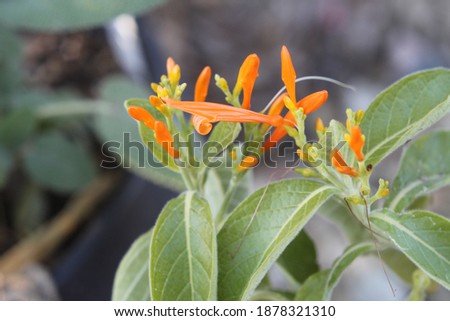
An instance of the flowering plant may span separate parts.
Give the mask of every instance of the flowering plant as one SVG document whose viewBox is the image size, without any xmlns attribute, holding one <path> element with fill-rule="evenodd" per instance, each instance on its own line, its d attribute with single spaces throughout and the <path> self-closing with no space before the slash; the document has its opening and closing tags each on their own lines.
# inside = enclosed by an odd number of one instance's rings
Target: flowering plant
<svg viewBox="0 0 450 321">
<path fill-rule="evenodd" d="M 297 77 L 287 47 L 281 49 L 281 77 L 285 86 L 261 112 L 251 111 L 251 97 L 260 64 L 257 54 L 250 54 L 242 64 L 233 89 L 220 74 L 214 77 L 217 86 L 224 93 L 227 104 L 206 102 L 212 69 L 205 67 L 198 78 L 193 102 L 180 100 L 187 84 L 180 84 L 180 68 L 170 57 L 167 61 L 167 75 L 162 75 L 160 83 L 151 86 L 155 93 L 148 100 L 130 99 L 125 104 L 130 116 L 137 120 L 142 139 L 159 161 L 181 177 L 187 190 L 165 206 L 152 229 L 138 239 L 123 259 L 116 276 L 113 298 L 120 300 L 234 300 L 264 299 L 275 300 L 328 300 L 342 273 L 354 259 L 363 254 L 377 253 L 382 263 L 411 285 L 410 299 L 423 299 L 428 291 L 438 284 L 450 289 L 450 223 L 447 218 L 426 210 L 426 196 L 432 191 L 450 183 L 450 132 L 441 131 L 427 134 L 411 143 L 403 154 L 398 173 L 390 185 L 387 180 L 380 179 L 375 187 L 370 179 L 374 169 L 385 157 L 444 116 L 450 109 L 450 71 L 444 68 L 423 71 L 408 76 L 383 91 L 371 104 L 365 112 L 348 110 L 346 125 L 332 119 L 327 127 L 320 118 L 316 120 L 317 142 L 305 135 L 305 123 L 311 114 L 326 102 L 329 93 L 323 89 L 298 100 L 296 92 Z M 301 177 L 271 183 L 248 195 L 248 174 L 286 134 L 293 138 L 299 159 L 304 166 L 293 168 Z M 351 244 L 328 269 L 319 269 L 315 259 L 314 243 L 302 228 L 318 211 L 342 228 Z M 267 271 L 277 264 L 292 283 L 291 290 L 279 291 L 272 287 Z M 201 146 L 196 139 L 196 133 L 210 136 Z M 241 131 L 245 140 L 244 144 L 233 145 Z"/>
</svg>

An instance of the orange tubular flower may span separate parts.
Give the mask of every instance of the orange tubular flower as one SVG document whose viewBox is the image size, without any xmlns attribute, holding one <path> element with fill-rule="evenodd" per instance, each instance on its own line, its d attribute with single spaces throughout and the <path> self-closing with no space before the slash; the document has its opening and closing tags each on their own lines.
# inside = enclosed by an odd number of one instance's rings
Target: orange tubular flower
<svg viewBox="0 0 450 321">
<path fill-rule="evenodd" d="M 322 106 L 326 101 L 328 97 L 328 93 L 326 90 L 322 90 L 309 95 L 305 97 L 296 103 L 297 108 L 303 108 L 304 114 L 308 114 L 316 110 Z M 284 127 L 282 126 L 275 129 L 268 140 L 265 142 L 263 147 L 265 151 L 275 146 L 277 142 L 283 138 L 287 133 Z M 296 122 L 294 115 L 289 111 L 284 118 L 284 125 L 294 127 Z"/>
<path fill-rule="evenodd" d="M 178 158 L 179 156 L 179 152 L 174 148 L 173 143 L 173 139 L 168 129 L 164 123 L 160 121 L 156 121 L 155 124 L 154 130 L 155 134 L 155 137 L 158 143 L 174 158 Z"/>
<path fill-rule="evenodd" d="M 296 91 L 295 87 L 296 73 L 292 61 L 290 54 L 286 46 L 283 46 L 281 52 L 281 70 L 282 80 L 285 85 L 290 98 L 294 103 L 296 100 Z"/>
<path fill-rule="evenodd" d="M 136 120 L 143 122 L 145 126 L 153 130 L 157 141 L 172 157 L 177 158 L 179 157 L 179 152 L 173 148 L 173 139 L 169 131 L 164 123 L 160 121 L 155 120 L 154 118 L 148 111 L 141 107 L 135 106 L 130 106 L 128 110 L 129 115 Z"/>
<path fill-rule="evenodd" d="M 203 69 L 198 78 L 195 87 L 195 91 L 194 100 L 198 102 L 204 102 L 206 99 L 208 93 L 208 89 L 210 81 L 211 75 L 211 68 L 208 66 Z"/>
<path fill-rule="evenodd" d="M 278 97 L 273 103 L 270 107 L 268 112 L 267 115 L 271 116 L 280 115 L 280 114 L 284 107 L 285 106 L 284 101 L 284 97 L 288 96 L 286 95 L 288 94 L 284 93 Z M 269 125 L 267 124 L 263 124 L 265 125 L 261 125 L 260 130 L 261 133 L 265 133 L 269 128 Z"/>
<path fill-rule="evenodd" d="M 279 115 L 283 109 L 285 105 L 284 102 L 284 98 L 288 95 L 285 93 L 283 93 L 276 99 L 269 109 L 268 113 L 266 114 L 271 115 Z"/>
<path fill-rule="evenodd" d="M 146 110 L 144 108 L 135 106 L 132 106 L 128 108 L 128 112 L 131 117 L 138 121 L 142 121 L 148 127 L 152 129 L 154 129 L 155 124 L 155 120 L 153 116 Z"/>
<path fill-rule="evenodd" d="M 203 135 L 207 135 L 212 129 L 212 125 L 210 121 L 206 118 L 198 115 L 194 115 L 192 118 L 192 120 L 194 127 L 199 134 Z"/>
<path fill-rule="evenodd" d="M 258 71 L 260 62 L 259 57 L 255 54 L 251 54 L 246 58 L 240 68 L 236 84 L 237 90 L 243 89 L 243 97 L 242 108 L 246 109 L 250 109 L 250 102 L 253 89 L 256 79 L 259 76 Z"/>
<path fill-rule="evenodd" d="M 198 124 L 196 128 L 200 134 L 207 134 L 205 128 L 212 128 L 207 125 L 207 123 L 213 123 L 221 121 L 234 122 L 250 122 L 265 123 L 277 127 L 283 125 L 283 118 L 278 115 L 269 116 L 251 111 L 222 104 L 205 102 L 179 101 L 167 98 L 165 101 L 168 106 L 175 108 L 199 117 L 196 118 L 194 125 Z"/>
<path fill-rule="evenodd" d="M 362 136 L 361 130 L 359 126 L 353 126 L 350 131 L 350 135 L 346 135 L 345 138 L 350 147 L 355 154 L 358 161 L 360 162 L 364 160 L 364 155 L 362 151 L 365 142 L 365 138 L 363 134 Z"/>
<path fill-rule="evenodd" d="M 331 156 L 332 164 L 336 169 L 339 173 L 347 175 L 354 177 L 357 177 L 359 174 L 357 169 L 352 167 L 348 166 L 344 160 L 340 152 L 336 150 L 333 150 Z"/>
</svg>

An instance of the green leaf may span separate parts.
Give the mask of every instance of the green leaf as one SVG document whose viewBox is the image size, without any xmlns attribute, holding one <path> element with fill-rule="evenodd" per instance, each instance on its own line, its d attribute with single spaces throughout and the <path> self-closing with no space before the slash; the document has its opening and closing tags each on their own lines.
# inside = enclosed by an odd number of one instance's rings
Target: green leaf
<svg viewBox="0 0 450 321">
<path fill-rule="evenodd" d="M 403 155 L 398 173 L 392 185 L 390 194 L 386 201 L 385 206 L 395 211 L 400 211 L 406 208 L 419 196 L 446 185 L 450 184 L 450 151 L 449 147 L 450 137 L 450 132 L 434 132 L 426 135 L 413 142 Z"/>
<path fill-rule="evenodd" d="M 144 13 L 154 6 L 163 2 L 160 0 L 142 0 L 124 1 L 98 0 L 94 1 L 88 0 L 41 0 L 37 1 L 33 0 L 4 0 L 0 2 L 0 22 L 10 27 L 27 29 L 39 31 L 66 31 L 76 29 L 89 28 L 103 25 L 113 18 L 121 14 L 128 13 L 133 14 Z"/>
<path fill-rule="evenodd" d="M 361 123 L 361 129 L 366 138 L 364 149 L 367 164 L 375 164 L 401 145 L 421 131 L 441 119 L 450 109 L 450 70 L 439 68 L 415 73 L 404 78 L 385 90 L 375 98 L 367 110 Z"/>
<path fill-rule="evenodd" d="M 204 158 L 205 164 L 209 161 L 211 161 L 211 158 L 217 155 L 227 148 L 231 144 L 235 141 L 241 130 L 241 126 L 239 123 L 225 122 L 221 122 L 215 126 L 210 136 L 203 149 L 205 152 Z"/>
<path fill-rule="evenodd" d="M 207 177 L 204 188 L 204 196 L 210 205 L 211 211 L 215 216 L 219 211 L 225 198 L 225 195 L 230 183 L 233 169 L 225 165 L 215 168 L 209 168 Z M 252 172 L 248 172 L 239 182 L 232 195 L 225 210 L 225 213 L 229 213 L 235 209 L 237 205 L 241 202 L 250 194 L 253 180 Z"/>
<path fill-rule="evenodd" d="M 224 200 L 226 189 L 226 185 L 224 188 L 220 175 L 218 168 L 208 168 L 207 178 L 204 187 L 204 196 L 210 205 L 211 213 L 212 211 L 214 218 L 219 211 Z"/>
<path fill-rule="evenodd" d="M 153 130 L 144 125 L 143 122 L 138 122 L 139 130 L 141 138 L 145 145 L 147 146 L 158 161 L 174 171 L 178 171 L 178 166 L 176 165 L 174 160 L 160 144 L 156 140 Z M 164 116 L 151 105 L 148 100 L 140 99 L 129 99 L 125 101 L 125 107 L 128 108 L 132 106 L 136 106 L 141 107 L 145 109 L 152 114 L 155 119 L 161 121 L 165 123 Z"/>
<path fill-rule="evenodd" d="M 218 236 L 219 262 L 220 269 L 219 274 L 219 300 L 245 300 L 249 298 L 254 290 L 272 265 L 313 215 L 318 207 L 337 190 L 333 187 L 314 181 L 297 179 L 282 181 L 270 184 L 252 194 L 235 209 L 226 221 Z"/>
<path fill-rule="evenodd" d="M 31 137 L 30 137 L 34 130 L 36 126 L 36 120 L 34 112 L 28 109 L 24 108 L 20 108 L 12 110 L 0 119 L 0 144 L 6 148 L 13 151 L 21 147 L 21 144 Z"/>
<path fill-rule="evenodd" d="M 443 217 L 433 213 L 425 211 L 417 210 L 400 214 L 394 212 L 387 209 L 384 209 L 372 214 L 370 218 L 372 225 L 389 237 L 404 254 L 435 281 L 450 289 L 450 221 Z"/>
<path fill-rule="evenodd" d="M 279 258 L 277 262 L 281 267 L 284 270 L 299 283 L 301 284 L 311 275 L 317 272 L 319 269 L 316 259 L 316 252 L 314 244 L 305 231 L 301 231 L 292 242 L 288 245 Z"/>
<path fill-rule="evenodd" d="M 61 133 L 54 132 L 39 136 L 27 149 L 24 154 L 24 165 L 29 175 L 39 184 L 54 191 L 67 193 L 72 192 L 84 186 L 95 178 L 97 171 L 98 165 L 85 148 L 80 142 L 67 140 Z"/>
<path fill-rule="evenodd" d="M 162 211 L 155 226 L 150 248 L 150 286 L 153 300 L 181 301 L 194 300 L 217 300 L 217 254 L 214 221 L 210 211 L 208 203 L 194 192 L 189 191 L 182 194 L 177 198 L 169 201 Z"/>
<path fill-rule="evenodd" d="M 7 180 L 8 176 L 13 164 L 12 157 L 12 155 L 6 150 L 2 147 L 0 145 L 0 188 L 1 190 L 4 186 Z"/>
<path fill-rule="evenodd" d="M 150 239 L 151 239 L 153 230 L 151 229 L 136 240 L 134 242 L 121 261 L 115 275 L 112 296 L 112 300 L 117 301 L 150 301 L 151 299 L 149 285 L 148 272 Z"/>
<path fill-rule="evenodd" d="M 412 284 L 412 276 L 413 272 L 417 269 L 416 265 L 410 260 L 400 251 L 394 248 L 389 248 L 382 251 L 381 254 L 382 259 L 391 270 L 401 279 L 405 282 Z"/>
<path fill-rule="evenodd" d="M 335 261 L 330 269 L 320 271 L 314 274 L 309 277 L 296 295 L 295 300 L 306 301 L 314 301 L 329 300 L 333 290 L 339 281 L 342 274 L 349 265 L 359 256 L 374 249 L 374 244 L 370 242 L 366 242 L 349 246 L 339 258 L 335 260 Z"/>
<path fill-rule="evenodd" d="M 370 239 L 370 235 L 367 229 L 354 217 L 352 215 L 348 208 L 344 205 L 344 201 L 340 200 L 335 197 L 333 197 L 323 204 L 320 208 L 318 212 L 320 215 L 330 220 L 340 228 L 351 244 L 359 242 L 366 241 Z"/>
</svg>

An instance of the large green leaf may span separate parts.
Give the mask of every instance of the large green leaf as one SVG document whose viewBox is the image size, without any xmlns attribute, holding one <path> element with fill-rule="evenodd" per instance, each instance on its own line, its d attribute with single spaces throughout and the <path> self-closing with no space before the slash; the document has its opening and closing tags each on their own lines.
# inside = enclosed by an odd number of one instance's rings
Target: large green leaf
<svg viewBox="0 0 450 321">
<path fill-rule="evenodd" d="M 54 132 L 39 136 L 26 150 L 24 154 L 24 164 L 27 171 L 32 178 L 38 183 L 44 187 L 59 192 L 72 192 L 86 185 L 96 176 L 98 165 L 85 148 L 80 142 L 69 140 L 60 133 Z"/>
<path fill-rule="evenodd" d="M 296 295 L 295 300 L 319 301 L 320 300 L 330 300 L 332 292 L 346 268 L 359 256 L 374 249 L 374 244 L 370 242 L 366 242 L 349 246 L 339 258 L 335 261 L 330 269 L 320 271 L 314 274 L 309 277 Z"/>
<path fill-rule="evenodd" d="M 389 197 L 386 201 L 385 206 L 396 211 L 401 211 L 408 207 L 414 200 L 418 196 L 444 186 L 450 184 L 450 132 L 434 132 L 426 135 L 418 139 L 407 149 L 402 158 L 399 171 L 392 185 Z"/>
<path fill-rule="evenodd" d="M 91 27 L 103 25 L 116 16 L 125 13 L 129 13 L 133 14 L 144 13 L 154 6 L 163 2 L 162 0 L 136 0 L 130 1 L 108 0 L 66 0 L 62 1 L 58 0 L 2 0 L 0 3 L 0 21 L 1 23 L 14 28 L 22 28 L 40 31 L 64 31 Z"/>
<path fill-rule="evenodd" d="M 132 95 L 137 97 L 147 95 L 146 90 L 134 84 L 129 80 L 123 77 L 115 76 L 109 78 L 103 82 L 100 88 L 100 95 L 103 100 L 109 102 L 108 106 L 102 109 L 95 115 L 93 127 L 94 131 L 101 142 L 105 143 L 110 151 L 119 156 L 121 165 L 133 172 L 155 183 L 177 191 L 181 191 L 185 189 L 181 176 L 177 173 L 164 167 L 161 163 L 157 162 L 146 146 L 142 143 L 139 131 L 135 121 L 129 116 L 123 106 L 123 101 Z"/>
<path fill-rule="evenodd" d="M 219 262 L 219 300 L 245 300 L 249 298 L 268 270 L 313 215 L 318 207 L 333 194 L 337 192 L 335 188 L 318 182 L 299 179 L 286 180 L 270 184 L 252 194 L 235 209 L 224 224 L 218 236 Z"/>
<path fill-rule="evenodd" d="M 367 110 L 361 124 L 362 131 L 366 137 L 364 149 L 367 164 L 375 164 L 419 132 L 435 123 L 450 110 L 450 70 L 439 68 L 415 73 L 404 78 L 382 92 L 371 104 Z"/>
<path fill-rule="evenodd" d="M 373 226 L 388 236 L 406 256 L 433 279 L 450 290 L 450 221 L 442 216 L 426 211 L 417 210 L 400 214 L 394 212 L 387 209 L 384 209 L 372 214 L 370 218 Z"/>
<path fill-rule="evenodd" d="M 217 254 L 214 221 L 210 211 L 208 203 L 194 192 L 188 191 L 167 203 L 160 215 L 155 226 L 150 248 L 150 286 L 153 300 L 183 301 L 190 300 L 215 300 L 217 296 Z"/>
<path fill-rule="evenodd" d="M 277 263 L 297 282 L 301 284 L 312 274 L 317 272 L 319 269 L 316 259 L 316 252 L 314 243 L 310 238 L 305 231 L 301 231 L 293 241 L 286 248 L 278 259 Z"/>
<path fill-rule="evenodd" d="M 149 267 L 149 253 L 150 241 L 152 234 L 152 230 L 150 230 L 142 235 L 135 241 L 122 259 L 116 272 L 114 282 L 112 296 L 112 300 L 117 301 L 147 301 L 151 300 L 148 275 Z"/>
</svg>

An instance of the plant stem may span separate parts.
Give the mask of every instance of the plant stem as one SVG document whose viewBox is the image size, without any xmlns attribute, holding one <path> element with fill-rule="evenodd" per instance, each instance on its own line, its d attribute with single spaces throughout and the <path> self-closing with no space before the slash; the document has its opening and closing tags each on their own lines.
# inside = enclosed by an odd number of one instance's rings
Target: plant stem
<svg viewBox="0 0 450 321">
<path fill-rule="evenodd" d="M 224 217 L 224 216 L 230 200 L 237 187 L 243 176 L 244 175 L 237 175 L 233 174 L 229 184 L 220 208 L 218 214 L 217 212 L 216 220 L 216 224 L 219 231 L 223 223 Z"/>
</svg>

